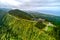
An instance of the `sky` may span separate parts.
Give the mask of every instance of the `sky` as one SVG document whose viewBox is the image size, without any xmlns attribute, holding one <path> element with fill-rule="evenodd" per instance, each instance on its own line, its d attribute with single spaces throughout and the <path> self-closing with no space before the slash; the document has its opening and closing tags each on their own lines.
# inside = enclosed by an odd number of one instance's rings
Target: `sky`
<svg viewBox="0 0 60 40">
<path fill-rule="evenodd" d="M 48 14 L 50 14 L 60 16 L 60 0 L 0 0 L 0 8 L 12 8 L 14 9 L 18 8 L 16 9 L 28 10 L 41 12 Z"/>
</svg>

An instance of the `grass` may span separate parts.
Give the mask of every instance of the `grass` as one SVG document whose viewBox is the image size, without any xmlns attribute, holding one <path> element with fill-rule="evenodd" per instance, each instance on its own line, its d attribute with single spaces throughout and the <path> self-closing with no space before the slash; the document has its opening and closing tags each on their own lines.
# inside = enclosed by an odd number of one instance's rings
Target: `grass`
<svg viewBox="0 0 60 40">
<path fill-rule="evenodd" d="M 33 21 L 25 19 L 19 18 L 16 17 L 9 14 L 8 14 L 4 16 L 1 22 L 2 22 L 2 24 L 0 28 L 1 32 L 0 30 L 0 40 L 56 40 L 56 38 L 52 35 L 51 37 L 51 34 L 50 36 L 48 32 L 38 28 L 38 27 L 35 26 L 37 22 L 38 21 Z M 39 26 L 41 26 L 40 24 Z M 52 32 L 52 31 L 51 30 L 51 32 Z"/>
</svg>

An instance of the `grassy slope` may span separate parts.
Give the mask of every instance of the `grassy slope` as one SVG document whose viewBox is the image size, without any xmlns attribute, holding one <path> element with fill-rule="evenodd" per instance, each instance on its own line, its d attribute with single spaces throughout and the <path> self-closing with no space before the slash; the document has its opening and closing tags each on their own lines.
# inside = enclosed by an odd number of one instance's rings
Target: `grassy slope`
<svg viewBox="0 0 60 40">
<path fill-rule="evenodd" d="M 60 28 L 60 16 L 49 15 L 47 14 L 39 13 L 35 12 L 37 13 L 31 13 L 31 15 L 32 15 L 36 18 L 40 18 L 47 19 L 47 21 L 49 21 L 55 25 Z"/>
<path fill-rule="evenodd" d="M 53 31 L 49 31 L 51 32 L 51 34 L 48 32 L 46 32 L 37 28 L 36 26 L 35 28 L 35 24 L 38 22 L 34 21 L 31 21 L 26 19 L 18 18 L 9 14 L 8 14 L 4 16 L 2 20 L 2 23 L 0 29 L 1 30 L 0 33 L 1 33 L 0 36 L 0 40 L 56 40 L 54 36 L 53 38 L 54 35 L 50 35 L 54 33 L 52 33 Z M 39 24 L 39 26 L 40 26 L 40 25 Z"/>
<path fill-rule="evenodd" d="M 10 10 L 9 13 L 10 14 L 20 18 L 31 20 L 31 18 L 33 18 L 31 15 L 23 11 L 16 9 L 14 10 Z"/>
</svg>

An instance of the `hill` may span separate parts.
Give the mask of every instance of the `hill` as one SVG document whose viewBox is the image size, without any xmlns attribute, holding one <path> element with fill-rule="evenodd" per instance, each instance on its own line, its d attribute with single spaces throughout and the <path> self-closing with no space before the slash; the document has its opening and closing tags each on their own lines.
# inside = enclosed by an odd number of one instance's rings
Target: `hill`
<svg viewBox="0 0 60 40">
<path fill-rule="evenodd" d="M 54 30 L 53 32 L 54 27 L 50 26 L 52 27 L 48 27 L 53 29 L 51 29 L 49 30 L 50 29 L 46 29 L 48 30 L 50 31 L 46 31 L 45 28 L 47 25 L 49 24 L 46 25 L 45 23 L 46 26 L 44 27 L 42 26 L 44 28 L 41 29 L 36 26 L 35 27 L 36 23 L 38 23 L 37 21 L 33 21 L 25 19 L 19 18 L 16 17 L 11 15 L 12 14 L 8 14 L 4 16 L 2 20 L 2 23 L 0 28 L 1 32 L 0 30 L 1 35 L 0 33 L 1 37 L 0 35 L 1 40 L 6 40 L 4 39 L 9 40 L 56 40 L 56 37 L 55 39 L 54 35 L 50 35 L 53 34 Z M 43 22 L 42 24 L 44 25 Z M 39 25 L 40 26 L 42 25 Z M 55 36 L 56 36 L 57 35 L 55 35 Z M 37 24 L 37 25 L 38 25 L 38 24 Z"/>
<path fill-rule="evenodd" d="M 12 9 L 3 8 L 0 8 L 0 19 L 10 10 Z"/>
<path fill-rule="evenodd" d="M 35 12 L 29 11 L 31 12 L 27 11 L 27 13 L 31 14 L 34 18 L 38 18 L 39 19 L 40 18 L 45 19 L 55 25 L 59 27 L 60 27 L 60 16 L 51 15 L 47 14 L 39 13 L 40 12 Z"/>
<path fill-rule="evenodd" d="M 10 14 L 20 18 L 31 20 L 31 18 L 33 18 L 31 15 L 23 11 L 16 9 L 14 10 L 10 10 L 9 13 Z"/>
<path fill-rule="evenodd" d="M 17 10 L 15 10 L 11 10 L 2 17 L 0 23 L 0 40 L 59 40 L 60 36 L 59 35 L 59 29 L 57 29 L 57 26 L 46 20 L 42 18 L 41 18 L 38 20 L 30 20 L 33 18 L 37 18 L 33 16 L 32 18 L 32 15 L 20 10 L 15 9 Z M 43 20 L 44 20 L 44 21 L 43 22 Z"/>
</svg>

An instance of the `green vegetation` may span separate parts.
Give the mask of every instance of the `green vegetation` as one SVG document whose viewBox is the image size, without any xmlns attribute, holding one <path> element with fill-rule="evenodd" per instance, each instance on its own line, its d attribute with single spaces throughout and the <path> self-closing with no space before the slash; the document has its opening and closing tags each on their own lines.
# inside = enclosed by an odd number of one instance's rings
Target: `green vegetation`
<svg viewBox="0 0 60 40">
<path fill-rule="evenodd" d="M 42 21 L 38 21 L 35 26 L 40 29 L 42 29 L 47 26 L 45 24 L 44 25 Z"/>
<path fill-rule="evenodd" d="M 12 16 L 12 15 L 8 14 L 4 16 L 4 18 L 2 19 L 2 25 L 1 25 L 2 27 L 0 27 L 0 29 L 1 31 L 0 31 L 1 34 L 0 35 L 2 36 L 0 37 L 1 39 L 0 40 L 56 40 L 56 38 L 53 35 L 51 36 L 51 35 L 50 36 L 48 32 L 47 33 L 43 30 L 36 27 L 35 27 L 35 24 L 38 23 L 37 21 L 31 21 L 31 20 L 23 19 L 21 18 L 20 19 L 14 16 Z M 38 24 L 40 26 L 40 24 Z M 2 25 L 3 25 L 3 26 Z"/>
<path fill-rule="evenodd" d="M 59 34 L 59 30 L 55 24 L 54 26 L 51 22 L 47 21 L 48 20 L 44 21 L 39 21 L 31 20 L 33 17 L 30 15 L 22 11 L 16 10 L 10 10 L 12 11 L 8 11 L 10 12 L 8 13 L 2 17 L 2 19 L 0 21 L 0 40 L 59 40 L 59 36 L 60 38 Z M 52 25 L 49 25 L 49 23 L 51 23 Z"/>
<path fill-rule="evenodd" d="M 37 19 L 41 18 L 44 19 L 49 22 L 50 22 L 56 26 L 56 28 L 54 28 L 55 32 L 55 33 L 57 36 L 57 40 L 59 40 L 60 38 L 60 16 L 57 16 L 45 14 L 36 12 L 28 12 L 32 15 L 33 15 L 34 18 L 39 18 Z M 49 28 L 50 30 L 50 27 Z"/>
<path fill-rule="evenodd" d="M 10 10 L 9 13 L 10 14 L 20 18 L 31 20 L 31 18 L 33 18 L 31 15 L 23 11 L 16 9 L 14 10 Z"/>
<path fill-rule="evenodd" d="M 60 16 L 57 16 L 45 14 L 36 12 L 29 12 L 29 14 L 33 15 L 34 18 L 41 18 L 45 19 L 55 25 L 59 27 L 60 25 Z"/>
</svg>

